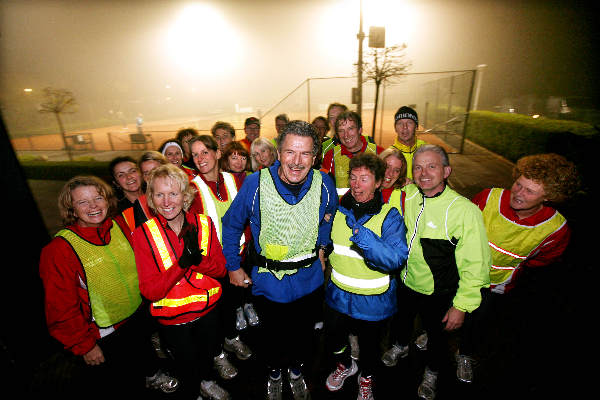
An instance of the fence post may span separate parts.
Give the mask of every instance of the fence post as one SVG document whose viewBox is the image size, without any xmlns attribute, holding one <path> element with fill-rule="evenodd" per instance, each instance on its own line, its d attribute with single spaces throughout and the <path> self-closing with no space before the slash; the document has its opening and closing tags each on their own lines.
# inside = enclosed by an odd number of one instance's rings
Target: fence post
<svg viewBox="0 0 600 400">
<path fill-rule="evenodd" d="M 471 108 L 471 103 L 473 95 L 474 85 L 475 87 L 476 70 L 472 70 L 472 77 L 468 100 L 467 103 L 465 116 L 462 135 L 460 149 L 459 153 L 463 155 L 465 137 L 466 135 L 468 121 L 469 117 L 469 113 Z"/>
<path fill-rule="evenodd" d="M 307 122 L 311 123 L 310 109 L 311 105 L 310 98 L 310 78 L 307 78 Z"/>
<path fill-rule="evenodd" d="M 114 151 L 114 148 L 112 140 L 112 136 L 111 132 L 107 132 L 108 139 L 111 151 Z"/>
</svg>

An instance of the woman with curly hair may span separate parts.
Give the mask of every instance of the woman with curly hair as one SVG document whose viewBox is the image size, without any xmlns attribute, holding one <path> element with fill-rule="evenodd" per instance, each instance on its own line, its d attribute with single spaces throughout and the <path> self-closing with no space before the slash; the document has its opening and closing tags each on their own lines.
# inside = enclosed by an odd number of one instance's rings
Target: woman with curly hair
<svg viewBox="0 0 600 400">
<path fill-rule="evenodd" d="M 459 353 L 457 357 L 457 377 L 463 382 L 471 382 L 473 378 L 472 365 L 473 355 L 476 351 L 476 339 L 485 337 L 483 329 L 511 290 L 525 269 L 547 266 L 557 261 L 566 249 L 570 238 L 570 230 L 565 217 L 549 204 L 565 203 L 579 188 L 579 178 L 575 165 L 563 156 L 551 153 L 526 156 L 518 160 L 513 171 L 514 182 L 510 190 L 498 188 L 487 189 L 476 195 L 472 200 L 482 211 L 492 255 L 492 264 L 490 270 L 491 287 L 483 291 L 481 305 L 474 313 L 468 314 L 462 332 Z"/>
</svg>

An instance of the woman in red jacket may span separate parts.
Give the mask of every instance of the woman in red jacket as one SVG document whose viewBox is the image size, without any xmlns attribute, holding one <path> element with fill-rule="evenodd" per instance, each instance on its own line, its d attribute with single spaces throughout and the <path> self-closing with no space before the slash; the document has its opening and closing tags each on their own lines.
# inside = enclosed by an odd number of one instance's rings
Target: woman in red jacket
<svg viewBox="0 0 600 400">
<path fill-rule="evenodd" d="M 133 236 L 136 262 L 139 276 L 139 285 L 142 295 L 151 301 L 150 311 L 161 325 L 162 336 L 173 355 L 185 395 L 195 399 L 199 393 L 211 399 L 228 399 L 229 394 L 215 382 L 216 375 L 212 370 L 213 358 L 221 354 L 219 314 L 217 305 L 222 293 L 222 288 L 217 278 L 222 278 L 226 273 L 224 256 L 212 220 L 206 215 L 187 212 L 196 194 L 185 173 L 173 165 L 169 164 L 158 167 L 151 173 L 147 190 L 148 205 L 157 215 L 136 229 Z"/>
<path fill-rule="evenodd" d="M 45 311 L 50 334 L 63 344 L 64 348 L 83 359 L 86 365 L 94 367 L 85 369 L 90 380 L 102 380 L 103 384 L 94 389 L 96 393 L 115 394 L 124 389 L 136 390 L 143 387 L 143 376 L 146 375 L 146 385 L 159 388 L 166 392 L 173 392 L 177 387 L 177 381 L 167 377 L 158 370 L 158 359 L 151 346 L 138 285 L 138 279 L 133 251 L 131 245 L 131 232 L 121 217 L 110 218 L 117 212 L 117 202 L 110 186 L 98 178 L 90 176 L 77 176 L 67 182 L 59 195 L 58 206 L 65 226 L 42 251 L 40 262 L 40 274 L 45 288 Z"/>
</svg>

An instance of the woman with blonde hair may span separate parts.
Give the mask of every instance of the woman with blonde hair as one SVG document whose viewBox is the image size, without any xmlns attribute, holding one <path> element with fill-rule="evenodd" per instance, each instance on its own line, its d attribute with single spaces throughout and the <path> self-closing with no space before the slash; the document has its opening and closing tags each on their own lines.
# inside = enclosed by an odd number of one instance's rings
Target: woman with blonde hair
<svg viewBox="0 0 600 400">
<path fill-rule="evenodd" d="M 160 324 L 161 336 L 165 341 L 172 355 L 181 380 L 185 397 L 196 398 L 200 394 L 212 399 L 229 399 L 229 394 L 216 383 L 216 377 L 211 367 L 212 360 L 220 351 L 219 301 L 223 292 L 218 279 L 226 275 L 225 261 L 212 218 L 206 215 L 187 212 L 196 194 L 183 170 L 171 164 L 157 167 L 150 175 L 147 192 L 148 205 L 157 215 L 135 230 L 133 237 L 135 256 L 139 277 L 139 285 L 142 295 L 151 301 L 150 312 Z"/>
<path fill-rule="evenodd" d="M 252 157 L 252 170 L 257 171 L 261 169 L 266 167 L 270 167 L 275 161 L 277 157 L 277 151 L 275 147 L 271 141 L 265 138 L 259 137 L 252 142 L 251 146 L 250 153 Z"/>
</svg>

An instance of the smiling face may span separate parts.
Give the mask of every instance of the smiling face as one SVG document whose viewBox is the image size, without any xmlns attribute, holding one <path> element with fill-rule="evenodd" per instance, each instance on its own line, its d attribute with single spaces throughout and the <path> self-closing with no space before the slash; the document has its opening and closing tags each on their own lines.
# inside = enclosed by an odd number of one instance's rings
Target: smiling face
<svg viewBox="0 0 600 400">
<path fill-rule="evenodd" d="M 374 198 L 375 190 L 380 187 L 382 181 L 376 181 L 375 175 L 368 168 L 364 167 L 356 168 L 351 170 L 349 180 L 350 190 L 353 197 L 357 202 L 364 203 Z"/>
<path fill-rule="evenodd" d="M 180 216 L 182 212 L 184 203 L 184 197 L 178 184 L 168 177 L 158 177 L 153 180 L 153 190 L 152 195 L 153 199 L 153 203 L 158 213 L 164 217 L 169 221 L 171 221 Z"/>
<path fill-rule="evenodd" d="M 259 125 L 255 123 L 248 124 L 250 125 L 245 126 L 244 130 L 246 134 L 246 137 L 250 143 L 260 136 L 260 127 Z"/>
<path fill-rule="evenodd" d="M 124 161 L 115 165 L 113 169 L 113 175 L 117 184 L 121 187 L 124 192 L 131 194 L 138 194 L 140 190 L 142 181 L 140 170 L 138 168 L 135 163 L 128 161 Z"/>
<path fill-rule="evenodd" d="M 215 151 L 206 147 L 204 143 L 200 141 L 195 141 L 191 147 L 192 152 L 192 156 L 195 165 L 200 174 L 211 177 L 215 176 L 218 172 L 218 161 L 221 155 L 220 150 Z"/>
<path fill-rule="evenodd" d="M 226 146 L 234 140 L 234 136 L 231 135 L 230 131 L 227 130 L 222 128 L 217 128 L 213 136 L 219 145 L 220 150 L 223 151 Z"/>
<path fill-rule="evenodd" d="M 385 159 L 386 165 L 386 169 L 384 179 L 382 183 L 383 188 L 387 189 L 393 186 L 396 182 L 400 176 L 402 169 L 403 161 L 394 156 L 389 156 Z"/>
<path fill-rule="evenodd" d="M 174 146 L 170 146 L 166 149 L 164 154 L 168 161 L 175 165 L 179 167 L 181 167 L 183 160 L 183 155 L 181 149 L 177 146 L 172 145 Z"/>
<path fill-rule="evenodd" d="M 252 155 L 256 162 L 258 164 L 263 167 L 270 167 L 275 160 L 275 154 L 267 147 L 259 147 Z"/>
<path fill-rule="evenodd" d="M 241 155 L 237 153 L 234 153 L 229 155 L 228 159 L 229 169 L 233 172 L 241 172 L 245 170 L 247 165 L 247 160 L 246 156 Z"/>
<path fill-rule="evenodd" d="M 79 186 L 71 191 L 71 195 L 74 215 L 77 219 L 77 224 L 83 227 L 99 227 L 107 217 L 108 209 L 108 203 L 104 196 L 100 194 L 95 186 Z"/>
<path fill-rule="evenodd" d="M 289 184 L 298 184 L 304 182 L 313 165 L 315 158 L 313 151 L 314 142 L 311 137 L 288 134 L 280 145 L 279 153 L 279 160 L 281 164 L 278 171 L 281 180 Z"/>
<path fill-rule="evenodd" d="M 342 121 L 341 120 L 338 126 L 337 133 L 341 143 L 347 150 L 353 153 L 359 151 L 362 147 L 363 143 L 360 139 L 362 129 L 358 128 L 355 122 L 349 119 L 346 120 Z"/>
<path fill-rule="evenodd" d="M 451 166 L 443 166 L 441 155 L 433 151 L 424 151 L 416 154 L 413 160 L 413 179 L 415 183 L 423 192 L 425 196 L 430 197 L 438 193 L 444 189 L 445 185 L 445 179 L 447 179 L 451 172 Z"/>
<path fill-rule="evenodd" d="M 525 218 L 534 214 L 543 208 L 543 202 L 547 199 L 543 185 L 521 175 L 514 183 L 511 189 L 510 202 L 510 206 L 517 214 L 521 218 Z"/>
</svg>

